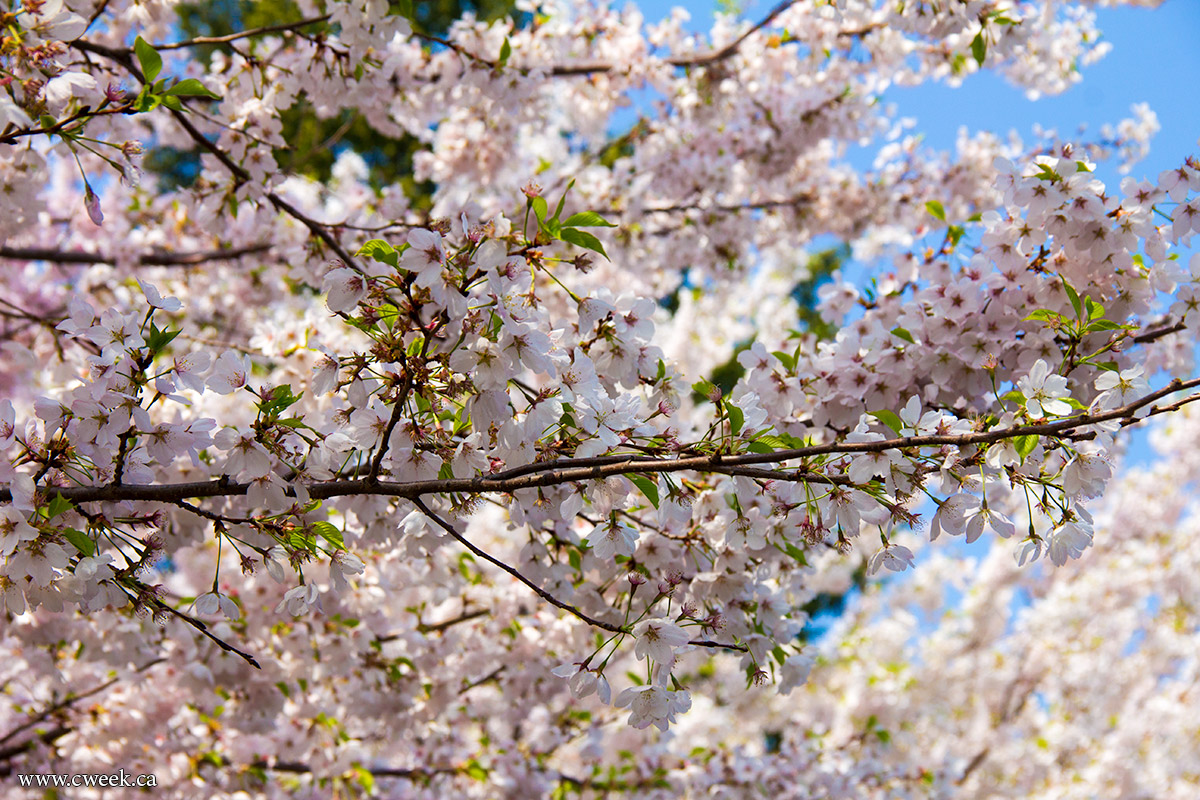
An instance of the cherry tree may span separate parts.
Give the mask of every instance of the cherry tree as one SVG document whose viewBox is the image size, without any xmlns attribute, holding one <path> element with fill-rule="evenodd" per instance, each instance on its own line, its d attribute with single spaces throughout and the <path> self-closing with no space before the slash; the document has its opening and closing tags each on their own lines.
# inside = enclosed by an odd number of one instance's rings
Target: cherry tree
<svg viewBox="0 0 1200 800">
<path fill-rule="evenodd" d="M 686 11 L 649 25 L 635 8 L 520 0 L 513 15 L 485 22 L 470 14 L 433 33 L 404 2 L 297 0 L 286 19 L 221 35 L 186 35 L 169 0 L 27 0 L 0 13 L 0 359 L 0 600 L 4 604 L 0 774 L 124 772 L 153 775 L 162 796 L 572 796 L 997 797 L 1189 796 L 1197 791 L 1197 522 L 1178 490 L 1200 470 L 1192 339 L 1200 303 L 1200 259 L 1186 252 L 1200 225 L 1200 163 L 1106 187 L 1095 175 L 1100 161 L 1134 171 L 1158 123 L 1144 106 L 1091 141 L 963 133 L 952 153 L 933 151 L 879 99 L 885 89 L 996 71 L 1034 96 L 1063 92 L 1103 53 L 1091 5 L 1157 5 L 1149 0 L 785 0 L 755 23 L 720 15 L 707 37 L 688 32 Z M 411 142 L 411 181 L 380 182 L 365 154 L 336 144 L 353 123 L 383 142 Z M 1115 477 L 1126 429 L 1149 420 L 1168 465 Z M 315 181 L 288 139 L 297 113 L 326 126 L 330 173 Z M 142 172 L 146 151 L 196 154 L 190 183 Z M 659 97 L 614 136 L 613 116 L 646 88 Z M 831 604 L 843 609 L 822 637 L 813 618 Z"/>
</svg>

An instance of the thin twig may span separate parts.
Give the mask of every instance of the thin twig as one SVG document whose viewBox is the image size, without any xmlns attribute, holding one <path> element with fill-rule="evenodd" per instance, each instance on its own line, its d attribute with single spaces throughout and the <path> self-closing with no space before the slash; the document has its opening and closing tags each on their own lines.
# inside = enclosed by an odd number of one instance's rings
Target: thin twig
<svg viewBox="0 0 1200 800">
<path fill-rule="evenodd" d="M 225 44 L 244 38 L 280 32 L 289 32 L 308 25 L 321 23 L 329 20 L 332 16 L 328 14 L 321 16 L 289 23 L 285 23 L 257 28 L 221 36 L 202 36 L 178 42 L 153 46 L 159 51 L 179 49 L 203 45 Z"/>
</svg>

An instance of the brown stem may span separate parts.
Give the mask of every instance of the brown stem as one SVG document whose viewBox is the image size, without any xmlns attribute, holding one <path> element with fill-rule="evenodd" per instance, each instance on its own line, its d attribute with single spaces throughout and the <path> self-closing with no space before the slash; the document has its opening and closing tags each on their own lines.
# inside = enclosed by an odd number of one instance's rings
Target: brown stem
<svg viewBox="0 0 1200 800">
<path fill-rule="evenodd" d="M 222 36 L 202 36 L 178 42 L 154 46 L 158 51 L 181 49 L 201 45 L 226 44 L 243 38 L 280 32 L 289 32 L 308 25 L 321 23 L 329 20 L 331 15 L 325 15 L 293 22 L 262 27 Z"/>
</svg>

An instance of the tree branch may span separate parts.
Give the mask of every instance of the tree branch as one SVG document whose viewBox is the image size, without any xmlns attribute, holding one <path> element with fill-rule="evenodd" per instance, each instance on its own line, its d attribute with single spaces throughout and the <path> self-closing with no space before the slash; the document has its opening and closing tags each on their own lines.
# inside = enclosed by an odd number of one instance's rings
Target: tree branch
<svg viewBox="0 0 1200 800">
<path fill-rule="evenodd" d="M 311 484 L 306 488 L 313 500 L 344 496 L 375 495 L 405 498 L 415 501 L 426 495 L 445 494 L 511 493 L 516 491 L 630 474 L 672 473 L 684 471 L 722 473 L 734 468 L 829 455 L 863 453 L 949 445 L 962 446 L 986 444 L 1027 435 L 1069 437 L 1075 429 L 1119 418 L 1126 425 L 1200 401 L 1200 393 L 1193 394 L 1165 406 L 1150 406 L 1155 401 L 1175 392 L 1200 386 L 1199 378 L 1186 381 L 1177 380 L 1131 404 L 1100 413 L 1076 415 L 1062 420 L 966 434 L 915 436 L 864 442 L 840 442 L 764 453 L 710 454 L 673 459 L 624 454 L 575 459 L 568 458 L 519 466 L 496 474 L 472 478 L 395 482 L 372 481 L 368 479 L 340 479 Z M 154 501 L 172 503 L 188 499 L 245 495 L 250 484 L 219 480 L 169 484 L 78 486 L 44 486 L 42 491 L 53 491 L 74 502 Z M 765 479 L 816 480 L 823 476 L 814 473 L 778 470 L 754 475 Z M 6 487 L 0 488 L 0 502 L 11 502 L 11 491 Z M 1149 405 L 1151 409 L 1141 419 L 1133 415 Z M 1092 433 L 1082 433 L 1077 438 L 1091 438 Z"/>
<path fill-rule="evenodd" d="M 103 683 L 79 694 L 74 694 L 45 708 L 37 714 L 0 737 L 0 746 L 5 744 L 21 734 L 78 702 L 102 692 L 120 681 L 121 677 L 115 677 Z M 60 726 L 24 743 L 0 748 L 0 761 L 5 761 L 30 749 L 36 740 L 51 741 L 67 733 L 70 729 Z M 134 674 L 141 673 L 166 660 L 165 658 L 156 658 L 134 670 Z"/>
<path fill-rule="evenodd" d="M 531 581 L 513 567 L 497 559 L 476 546 L 459 533 L 453 526 L 430 509 L 420 498 L 416 497 L 411 500 L 418 509 L 453 538 L 477 556 L 507 573 L 525 585 L 545 601 L 575 616 L 593 626 L 617 633 L 629 633 L 622 626 L 600 620 L 590 616 L 571 605 L 560 600 Z"/>
<path fill-rule="evenodd" d="M 157 51 L 165 51 L 192 47 L 202 45 L 226 44 L 245 38 L 273 33 L 294 31 L 307 25 L 321 23 L 329 20 L 331 15 L 327 14 L 322 16 L 301 20 L 294 22 L 262 27 L 222 36 L 202 36 L 178 42 L 153 46 Z"/>
<path fill-rule="evenodd" d="M 156 252 L 146 253 L 138 256 L 138 266 L 191 266 L 219 260 L 232 260 L 247 255 L 269 251 L 271 247 L 267 242 L 234 248 L 206 251 Z M 63 264 L 117 264 L 116 259 L 99 254 L 66 251 L 50 248 L 26 248 L 0 247 L 0 258 L 16 260 L 45 261 Z"/>
</svg>

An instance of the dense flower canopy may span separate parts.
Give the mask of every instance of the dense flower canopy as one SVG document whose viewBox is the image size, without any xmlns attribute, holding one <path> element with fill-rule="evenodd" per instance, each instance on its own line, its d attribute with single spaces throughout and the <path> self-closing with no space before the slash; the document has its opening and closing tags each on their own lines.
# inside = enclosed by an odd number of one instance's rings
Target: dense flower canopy
<svg viewBox="0 0 1200 800">
<path fill-rule="evenodd" d="M 162 797 L 680 797 L 1188 797 L 1200 791 L 1198 521 L 1178 490 L 1200 477 L 1194 365 L 1200 260 L 1186 251 L 1200 227 L 1200 163 L 1134 178 L 1158 122 L 1144 106 L 1091 142 L 962 133 L 954 152 L 934 152 L 878 99 L 886 89 L 995 70 L 1033 96 L 1063 92 L 1103 53 L 1091 5 L 1157 5 L 1149 0 L 784 0 L 756 23 L 721 15 L 705 38 L 688 32 L 685 11 L 649 26 L 634 7 L 520 0 L 507 15 L 463 16 L 437 32 L 405 2 L 306 0 L 272 6 L 293 16 L 223 34 L 186 33 L 197 7 L 166 0 L 27 0 L 0 14 L 0 640 L 0 776 L 111 772 L 152 775 Z M 1168 463 L 1118 475 L 1124 430 L 1147 419 Z M 614 133 L 614 116 L 643 90 L 659 98 Z M 1134 172 L 1114 187 L 1095 177 L 1102 160 Z M 852 261 L 870 280 L 851 280 L 838 268 Z"/>
</svg>

